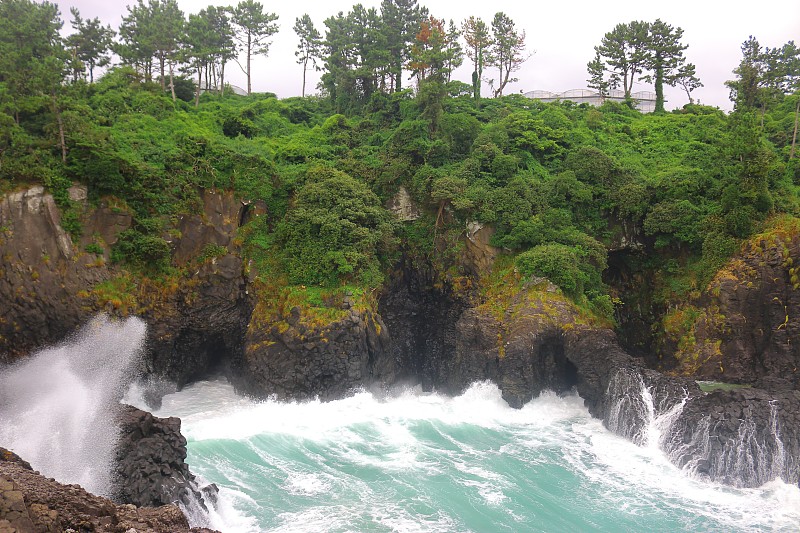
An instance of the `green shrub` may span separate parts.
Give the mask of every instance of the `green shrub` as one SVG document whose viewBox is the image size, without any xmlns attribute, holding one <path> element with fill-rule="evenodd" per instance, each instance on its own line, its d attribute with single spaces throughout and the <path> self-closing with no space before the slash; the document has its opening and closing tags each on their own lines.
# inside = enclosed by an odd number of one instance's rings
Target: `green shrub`
<svg viewBox="0 0 800 533">
<path fill-rule="evenodd" d="M 580 268 L 581 257 L 574 247 L 554 243 L 550 243 L 537 246 L 518 255 L 516 259 L 516 265 L 520 273 L 525 276 L 534 276 L 545 277 L 558 286 L 567 294 L 574 297 L 582 294 L 587 277 Z"/>
<path fill-rule="evenodd" d="M 354 280 L 368 285 L 377 286 L 382 282 L 378 254 L 388 249 L 393 230 L 389 214 L 382 206 L 378 197 L 363 183 L 340 171 L 319 165 L 309 170 L 305 183 L 297 192 L 293 206 L 276 228 L 276 239 L 287 275 L 291 284 L 312 284 L 329 285 L 341 281 Z"/>
<path fill-rule="evenodd" d="M 171 253 L 169 245 L 163 238 L 157 236 L 144 234 L 134 229 L 129 229 L 120 233 L 111 253 L 112 262 L 126 264 L 146 272 L 159 273 L 167 271 L 170 266 Z"/>
</svg>

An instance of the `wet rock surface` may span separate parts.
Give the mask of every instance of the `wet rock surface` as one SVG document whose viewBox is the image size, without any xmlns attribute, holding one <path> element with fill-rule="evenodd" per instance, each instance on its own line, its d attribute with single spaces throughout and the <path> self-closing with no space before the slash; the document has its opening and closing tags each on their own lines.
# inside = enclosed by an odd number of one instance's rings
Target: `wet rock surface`
<svg viewBox="0 0 800 533">
<path fill-rule="evenodd" d="M 668 417 L 669 430 L 658 443 L 676 465 L 715 481 L 738 486 L 757 486 L 778 477 L 795 484 L 800 477 L 800 394 L 796 391 L 779 392 L 753 388 L 727 392 L 703 393 L 693 378 L 667 375 L 645 367 L 642 359 L 632 357 L 620 346 L 613 330 L 586 323 L 574 306 L 547 283 L 528 287 L 512 298 L 501 312 L 481 305 L 470 305 L 465 300 L 434 298 L 429 305 L 439 302 L 431 321 L 429 311 L 409 288 L 425 286 L 411 280 L 395 294 L 383 298 L 381 311 L 389 327 L 395 359 L 412 367 L 401 367 L 410 378 L 416 377 L 426 386 L 456 395 L 475 381 L 489 379 L 497 384 L 509 405 L 519 408 L 546 389 L 562 392 L 577 390 L 592 415 L 602 420 L 609 429 L 640 444 L 647 443 L 649 427 L 656 418 Z M 424 360 L 414 366 L 415 356 Z"/>
<path fill-rule="evenodd" d="M 695 396 L 688 400 L 680 415 L 668 430 L 664 448 L 675 464 L 697 475 L 722 483 L 744 487 L 756 487 L 778 478 L 790 483 L 797 483 L 800 478 L 800 392 L 770 393 L 760 389 L 743 388 L 734 390 L 720 390 Z"/>
</svg>

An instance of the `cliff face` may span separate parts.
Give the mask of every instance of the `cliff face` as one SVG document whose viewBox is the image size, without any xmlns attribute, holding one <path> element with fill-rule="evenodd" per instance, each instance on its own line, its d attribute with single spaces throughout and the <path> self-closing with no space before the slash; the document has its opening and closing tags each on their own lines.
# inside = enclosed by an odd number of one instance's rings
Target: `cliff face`
<svg viewBox="0 0 800 533">
<path fill-rule="evenodd" d="M 245 334 L 254 303 L 248 289 L 248 282 L 240 248 L 236 240 L 236 233 L 245 210 L 243 204 L 229 192 L 206 191 L 202 193 L 203 208 L 198 214 L 182 216 L 176 225 L 176 237 L 172 237 L 173 263 L 187 272 L 174 289 L 163 291 L 160 302 L 143 306 L 142 316 L 148 320 L 149 334 L 150 365 L 146 370 L 174 381 L 180 386 L 216 372 L 230 374 L 236 372 L 243 351 Z M 216 251 L 213 255 L 207 254 L 208 250 Z M 150 297 L 143 293 L 143 301 Z"/>
<path fill-rule="evenodd" d="M 39 186 L 5 196 L 0 202 L 0 299 L 6 311 L 0 321 L 0 357 L 11 359 L 28 353 L 36 347 L 60 340 L 95 313 L 105 311 L 114 314 L 137 314 L 148 322 L 148 348 L 144 371 L 167 377 L 181 385 L 214 372 L 227 370 L 233 354 L 242 354 L 244 335 L 253 305 L 247 290 L 245 270 L 235 238 L 243 206 L 231 193 L 208 191 L 201 193 L 202 205 L 197 214 L 182 217 L 169 234 L 173 251 L 173 264 L 185 273 L 165 282 L 132 278 L 108 263 L 110 246 L 131 223 L 131 215 L 104 202 L 94 208 L 86 203 L 85 188 L 72 188 L 73 199 L 83 206 L 81 242 L 75 243 L 61 226 L 60 213 L 52 197 Z M 212 257 L 202 258 L 209 246 L 216 252 Z"/>
<path fill-rule="evenodd" d="M 45 193 L 43 187 L 33 187 L 27 190 L 12 193 L 0 199 L 0 300 L 5 310 L 0 321 L 0 357 L 26 353 L 36 346 L 61 339 L 90 316 L 77 293 L 109 277 L 110 273 L 104 262 L 92 254 L 81 253 L 61 226 L 61 215 L 51 195 Z M 99 210 L 91 220 L 90 227 L 113 227 Z"/>
<path fill-rule="evenodd" d="M 699 298 L 672 311 L 664 320 L 663 357 L 674 357 L 678 364 L 676 372 L 702 379 L 743 383 L 774 390 L 800 390 L 800 344 L 795 342 L 800 333 L 800 226 L 797 220 L 783 220 L 774 228 L 749 240 L 738 255 L 719 272 Z"/>
<path fill-rule="evenodd" d="M 404 257 L 377 303 L 344 295 L 316 310 L 278 302 L 249 280 L 234 235 L 242 219 L 251 215 L 230 193 L 204 192 L 202 211 L 176 221 L 171 234 L 174 264 L 185 273 L 171 284 L 127 279 L 132 301 L 119 304 L 93 290 L 99 282 L 116 283 L 125 275 L 106 265 L 103 257 L 81 251 L 61 229 L 55 204 L 40 188 L 8 195 L 0 205 L 3 246 L 0 297 L 11 310 L 0 323 L 0 352 L 23 353 L 26 348 L 54 340 L 98 309 L 139 314 L 150 324 L 145 371 L 183 384 L 223 370 L 241 391 L 260 397 L 275 395 L 281 399 L 338 398 L 361 386 L 419 383 L 426 389 L 458 394 L 476 380 L 494 380 L 509 405 L 520 407 L 544 390 L 579 391 L 590 411 L 612 430 L 639 442 L 652 419 L 682 405 L 685 411 L 663 445 L 676 463 L 719 481 L 752 486 L 777 475 L 795 483 L 800 474 L 795 466 L 781 470 L 777 461 L 728 478 L 727 454 L 743 446 L 789 457 L 800 456 L 800 422 L 797 418 L 798 350 L 792 342 L 800 331 L 797 315 L 800 271 L 800 229 L 795 221 L 754 239 L 716 277 L 701 297 L 672 311 L 665 317 L 662 356 L 676 357 L 678 377 L 646 369 L 644 359 L 631 357 L 619 346 L 614 330 L 576 307 L 544 278 L 522 284 L 511 268 L 493 287 L 485 276 L 492 268 L 498 252 L 489 245 L 490 229 L 469 227 L 459 277 L 442 277 L 433 266 Z M 126 218 L 112 208 L 85 210 L 84 223 L 107 244 L 126 226 Z M 703 394 L 693 380 L 698 378 L 737 381 L 761 387 L 748 392 Z M 146 503 L 157 503 L 164 479 L 141 478 L 135 491 Z M 135 415 L 132 424 L 144 437 L 130 440 L 134 449 L 147 439 L 144 434 L 157 425 Z M 148 468 L 188 482 L 191 476 L 176 464 Z M 166 448 L 181 450 L 181 441 L 173 439 Z M 165 502 L 181 496 L 170 493 Z"/>
<path fill-rule="evenodd" d="M 285 316 L 281 314 L 256 317 L 264 311 L 257 307 L 245 338 L 245 354 L 241 369 L 233 378 L 237 389 L 258 397 L 273 395 L 282 400 L 319 398 L 326 400 L 341 398 L 354 389 L 369 383 L 391 381 L 394 374 L 394 364 L 388 357 L 389 336 L 381 317 L 368 310 L 354 309 L 344 300 L 340 319 L 315 324 L 304 319 L 303 310 L 296 306 L 291 308 Z"/>
</svg>

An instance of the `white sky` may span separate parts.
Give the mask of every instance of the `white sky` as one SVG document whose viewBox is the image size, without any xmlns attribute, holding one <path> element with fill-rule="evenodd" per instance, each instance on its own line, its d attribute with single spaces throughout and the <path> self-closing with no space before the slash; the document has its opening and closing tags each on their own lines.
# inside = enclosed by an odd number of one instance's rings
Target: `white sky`
<svg viewBox="0 0 800 533">
<path fill-rule="evenodd" d="M 540 89 L 556 92 L 586 87 L 586 63 L 593 59 L 595 46 L 617 23 L 635 20 L 653 21 L 658 18 L 684 30 L 683 42 L 689 46 L 685 53 L 689 61 L 696 64 L 698 76 L 705 86 L 693 92 L 696 101 L 730 110 L 729 91 L 724 85 L 741 59 L 740 45 L 753 34 L 763 46 L 778 47 L 790 40 L 800 41 L 800 0 L 765 0 L 755 3 L 708 0 L 618 0 L 523 2 L 463 0 L 428 0 L 419 2 L 438 18 L 453 19 L 459 26 L 462 20 L 472 15 L 483 18 L 489 24 L 496 11 L 503 11 L 513 19 L 518 27 L 526 31 L 528 50 L 536 52 L 517 74 L 519 81 L 507 87 L 506 94 Z M 299 0 L 285 4 L 262 0 L 265 10 L 279 15 L 280 32 L 276 34 L 268 57 L 254 60 L 253 91 L 272 91 L 280 97 L 300 95 L 303 70 L 294 62 L 297 37 L 292 28 L 296 18 L 308 13 L 324 37 L 324 19 L 341 11 L 348 12 L 357 1 L 349 0 Z M 55 0 L 65 21 L 65 30 L 69 30 L 70 6 L 77 6 L 84 18 L 99 17 L 116 29 L 129 1 L 89 0 Z M 177 0 L 184 13 L 194 13 L 209 5 L 232 5 L 239 1 Z M 666 87 L 667 109 L 679 107 L 689 102 L 682 90 Z M 246 88 L 246 77 L 234 63 L 226 69 L 226 81 Z M 464 65 L 452 78 L 470 83 L 471 69 Z M 309 71 L 306 92 L 313 92 L 320 73 Z M 653 90 L 651 86 L 642 82 L 634 85 L 634 90 Z M 381 0 L 364 0 L 365 7 L 378 7 Z M 487 76 L 497 78 L 492 71 Z"/>
</svg>

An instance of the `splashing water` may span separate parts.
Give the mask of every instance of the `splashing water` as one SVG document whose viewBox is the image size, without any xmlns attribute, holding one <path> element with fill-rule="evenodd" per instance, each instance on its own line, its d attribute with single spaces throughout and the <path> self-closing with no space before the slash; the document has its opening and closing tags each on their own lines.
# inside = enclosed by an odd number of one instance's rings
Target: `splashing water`
<svg viewBox="0 0 800 533">
<path fill-rule="evenodd" d="M 758 418 L 749 409 L 745 410 L 743 418 L 731 421 L 714 419 L 709 415 L 704 416 L 693 426 L 691 418 L 682 420 L 681 416 L 689 398 L 687 393 L 680 399 L 659 393 L 656 400 L 639 372 L 631 369 L 620 369 L 611 381 L 605 394 L 610 405 L 604 421 L 607 428 L 617 434 L 628 438 L 638 445 L 662 451 L 671 462 L 690 476 L 740 487 L 757 487 L 778 479 L 794 484 L 800 475 L 800 459 L 787 454 L 781 435 L 776 402 L 770 402 L 768 427 L 760 427 Z M 733 422 L 735 431 L 716 426 Z"/>
<path fill-rule="evenodd" d="M 118 432 L 114 417 L 115 407 L 132 379 L 146 337 L 146 324 L 137 318 L 116 321 L 102 315 L 93 319 L 71 339 L 55 347 L 49 348 L 0 371 L 0 444 L 20 455 L 44 475 L 65 483 L 78 483 L 91 492 L 107 496 L 110 491 L 112 464 Z"/>
<path fill-rule="evenodd" d="M 606 394 L 607 399 L 611 403 L 604 420 L 606 427 L 611 431 L 629 439 L 639 446 L 646 446 L 656 449 L 663 449 L 668 437 L 668 430 L 680 414 L 688 398 L 688 393 L 677 399 L 662 395 L 654 399 L 652 392 L 645 384 L 640 372 L 630 369 L 620 369 L 610 381 Z"/>
</svg>

